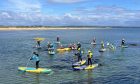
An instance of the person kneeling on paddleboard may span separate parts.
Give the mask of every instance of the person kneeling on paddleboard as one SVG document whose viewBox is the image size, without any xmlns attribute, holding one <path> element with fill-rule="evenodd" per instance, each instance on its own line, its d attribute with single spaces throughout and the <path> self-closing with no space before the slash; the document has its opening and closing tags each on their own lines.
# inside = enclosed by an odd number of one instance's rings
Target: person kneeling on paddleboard
<svg viewBox="0 0 140 84">
<path fill-rule="evenodd" d="M 36 69 L 40 68 L 39 67 L 39 63 L 40 59 L 39 58 L 39 54 L 38 54 L 35 52 L 33 52 L 33 55 L 30 60 L 32 60 L 36 61 Z"/>
<path fill-rule="evenodd" d="M 124 46 L 125 44 L 125 39 L 123 37 L 121 44 L 121 46 Z"/>
<path fill-rule="evenodd" d="M 81 48 L 78 48 L 78 54 L 77 52 L 78 60 L 78 61 L 82 61 L 82 53 Z"/>
<path fill-rule="evenodd" d="M 93 54 L 89 49 L 88 53 L 87 58 L 88 56 L 88 65 L 92 65 L 92 58 Z"/>
</svg>

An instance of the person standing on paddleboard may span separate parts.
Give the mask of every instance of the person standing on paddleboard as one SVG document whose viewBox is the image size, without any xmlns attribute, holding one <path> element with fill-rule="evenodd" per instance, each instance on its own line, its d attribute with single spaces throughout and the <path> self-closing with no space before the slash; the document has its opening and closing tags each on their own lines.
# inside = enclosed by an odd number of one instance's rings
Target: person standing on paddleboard
<svg viewBox="0 0 140 84">
<path fill-rule="evenodd" d="M 57 38 L 57 42 L 60 42 L 60 39 L 58 35 Z"/>
<path fill-rule="evenodd" d="M 92 58 L 93 54 L 89 49 L 88 53 L 87 58 L 88 56 L 88 65 L 92 65 Z"/>
<path fill-rule="evenodd" d="M 40 46 L 41 42 L 41 41 L 38 40 L 37 43 L 37 47 L 42 47 Z"/>
<path fill-rule="evenodd" d="M 96 38 L 94 37 L 93 39 L 93 43 L 96 43 Z"/>
<path fill-rule="evenodd" d="M 33 52 L 33 55 L 30 60 L 32 60 L 36 61 L 36 69 L 40 68 L 39 67 L 40 58 L 39 60 L 39 54 L 38 54 L 35 52 Z"/>
<path fill-rule="evenodd" d="M 78 60 L 78 61 L 82 61 L 82 52 L 81 48 L 78 48 L 78 54 L 77 52 Z"/>
<path fill-rule="evenodd" d="M 101 41 L 101 49 L 104 49 L 104 43 L 105 42 Z"/>
</svg>

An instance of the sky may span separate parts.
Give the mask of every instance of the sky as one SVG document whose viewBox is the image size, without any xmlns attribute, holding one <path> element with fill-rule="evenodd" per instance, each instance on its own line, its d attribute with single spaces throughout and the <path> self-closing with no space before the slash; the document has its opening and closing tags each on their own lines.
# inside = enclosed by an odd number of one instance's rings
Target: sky
<svg viewBox="0 0 140 84">
<path fill-rule="evenodd" d="M 38 25 L 47 26 L 133 26 L 140 27 L 140 0 L 0 0 L 0 25 L 9 26 L 40 26 Z"/>
</svg>

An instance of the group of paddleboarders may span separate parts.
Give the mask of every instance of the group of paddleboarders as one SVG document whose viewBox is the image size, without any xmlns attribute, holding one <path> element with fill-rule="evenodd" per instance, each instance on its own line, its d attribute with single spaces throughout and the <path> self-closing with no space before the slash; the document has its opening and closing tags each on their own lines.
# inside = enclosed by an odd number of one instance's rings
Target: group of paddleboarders
<svg viewBox="0 0 140 84">
<path fill-rule="evenodd" d="M 79 41 L 76 46 L 74 43 L 74 45 L 70 45 L 70 48 L 75 47 L 73 48 L 77 48 L 75 49 L 79 52 L 74 54 L 78 57 L 78 62 L 81 61 L 82 61 L 82 56 L 83 52 L 81 48 L 81 44 Z M 39 67 L 39 61 L 40 63 L 39 54 L 37 52 L 33 52 L 33 55 L 30 60 L 32 60 L 36 61 L 36 69 L 40 68 Z M 92 61 L 93 53 L 92 54 L 91 50 L 88 50 L 87 58 L 88 62 L 88 65 L 92 65 Z M 53 50 L 54 50 L 54 45 L 52 43 L 48 42 L 47 47 L 48 49 Z M 125 45 L 125 39 L 123 38 L 121 42 L 121 46 Z M 37 46 L 40 47 L 42 47 L 40 45 L 41 41 L 37 40 L 39 41 L 35 41 L 37 42 Z M 101 48 L 104 49 L 104 43 L 105 42 L 101 41 Z M 96 39 L 94 36 L 93 41 L 94 45 L 96 43 Z M 60 42 L 60 39 L 58 35 L 56 41 L 59 42 Z"/>
<path fill-rule="evenodd" d="M 76 56 L 78 56 L 78 62 L 81 61 L 82 61 L 82 57 L 83 51 L 81 50 L 81 46 L 80 42 L 78 42 L 77 47 L 78 53 L 75 53 Z M 92 60 L 93 54 L 90 49 L 89 51 L 88 49 L 88 56 L 87 54 L 88 61 L 88 65 L 92 65 Z"/>
</svg>

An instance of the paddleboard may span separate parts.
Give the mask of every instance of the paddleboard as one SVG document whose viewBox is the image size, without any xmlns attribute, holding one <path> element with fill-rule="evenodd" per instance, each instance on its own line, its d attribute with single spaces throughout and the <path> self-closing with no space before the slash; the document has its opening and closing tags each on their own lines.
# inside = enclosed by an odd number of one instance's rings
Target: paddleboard
<svg viewBox="0 0 140 84">
<path fill-rule="evenodd" d="M 43 68 L 38 68 L 38 69 L 31 67 L 18 67 L 19 72 L 20 71 L 33 73 L 44 73 L 48 74 L 49 73 L 53 71 L 51 69 Z"/>
<path fill-rule="evenodd" d="M 96 45 L 96 43 L 92 42 L 91 43 L 92 45 Z"/>
<path fill-rule="evenodd" d="M 89 66 L 86 65 L 73 67 L 74 70 L 91 70 L 98 66 L 98 64 L 94 64 L 92 65 L 87 65 Z"/>
<path fill-rule="evenodd" d="M 82 61 L 77 62 L 71 65 L 74 67 L 75 66 L 80 66 L 85 64 L 86 62 L 86 60 L 82 60 Z"/>
<path fill-rule="evenodd" d="M 72 49 L 70 48 L 58 48 L 57 50 L 58 52 L 61 51 L 59 52 L 64 51 L 68 51 Z"/>
<path fill-rule="evenodd" d="M 128 46 L 123 45 L 119 46 L 123 48 L 128 48 Z"/>
<path fill-rule="evenodd" d="M 48 51 L 49 55 L 54 55 L 56 53 L 53 51 Z"/>
<path fill-rule="evenodd" d="M 55 42 L 56 44 L 60 44 L 60 42 Z"/>
<path fill-rule="evenodd" d="M 36 38 L 33 39 L 37 41 L 41 41 L 45 40 L 45 38 L 41 38 L 38 37 Z"/>
<path fill-rule="evenodd" d="M 103 52 L 107 50 L 105 48 L 103 49 L 99 49 L 99 52 Z"/>
</svg>

